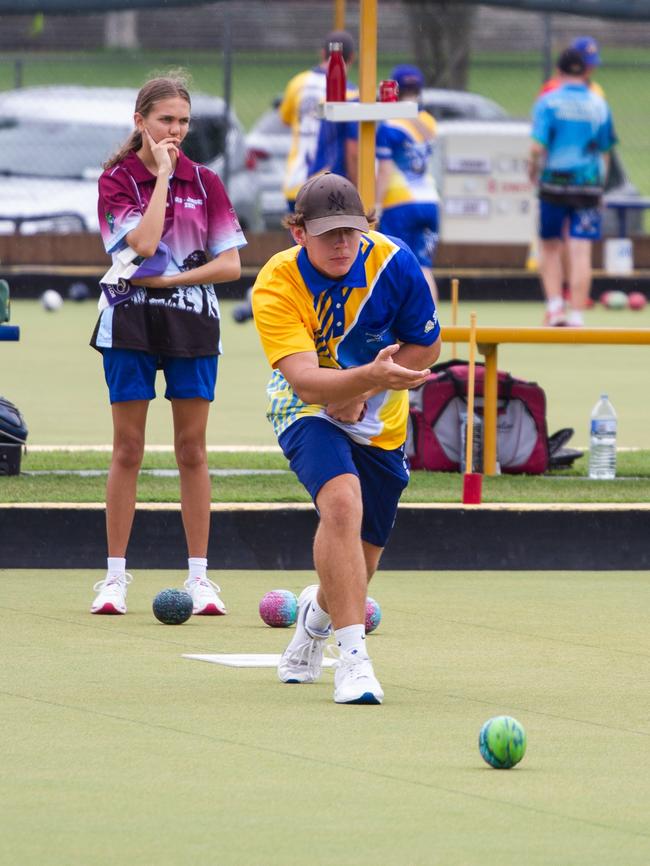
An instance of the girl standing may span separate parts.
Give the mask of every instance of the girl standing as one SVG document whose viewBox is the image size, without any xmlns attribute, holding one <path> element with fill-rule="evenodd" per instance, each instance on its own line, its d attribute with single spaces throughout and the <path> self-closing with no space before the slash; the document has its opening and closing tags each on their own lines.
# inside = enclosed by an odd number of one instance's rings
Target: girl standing
<svg viewBox="0 0 650 866">
<path fill-rule="evenodd" d="M 126 552 L 134 516 L 138 475 L 144 451 L 148 402 L 155 397 L 155 372 L 162 368 L 172 409 L 175 454 L 180 476 L 181 507 L 188 552 L 188 577 L 184 585 L 192 596 L 194 614 L 226 614 L 219 588 L 206 576 L 211 494 L 206 451 L 206 429 L 210 402 L 214 399 L 218 357 L 221 351 L 219 309 L 213 283 L 235 281 L 240 275 L 239 248 L 247 244 L 235 213 L 219 178 L 212 171 L 188 159 L 180 148 L 189 128 L 191 103 L 185 80 L 172 75 L 149 80 L 137 94 L 134 117 L 135 130 L 117 154 L 108 161 L 99 180 L 99 217 L 103 242 L 115 261 L 120 252 L 157 262 L 160 275 L 131 281 L 138 289 L 124 301 L 110 306 L 104 301 L 90 344 L 102 353 L 113 417 L 113 453 L 107 482 L 106 513 L 108 552 L 106 577 L 95 585 L 96 596 L 90 611 L 97 614 L 126 614 L 126 590 L 132 578 L 126 571 Z"/>
</svg>

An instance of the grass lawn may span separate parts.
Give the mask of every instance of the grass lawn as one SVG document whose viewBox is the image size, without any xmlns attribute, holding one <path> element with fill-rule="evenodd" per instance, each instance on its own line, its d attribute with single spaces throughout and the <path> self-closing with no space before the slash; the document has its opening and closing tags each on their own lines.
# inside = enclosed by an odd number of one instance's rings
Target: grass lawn
<svg viewBox="0 0 650 866">
<path fill-rule="evenodd" d="M 99 356 L 86 344 L 96 316 L 95 304 L 66 302 L 59 313 L 46 313 L 37 301 L 16 301 L 12 307 L 12 320 L 21 326 L 21 342 L 0 344 L 6 362 L 3 392 L 21 408 L 29 428 L 28 451 L 21 464 L 25 475 L 0 480 L 0 502 L 64 501 L 102 502 L 106 476 L 40 475 L 44 471 L 72 469 L 106 470 L 110 456 L 106 452 L 72 454 L 29 452 L 29 447 L 107 445 L 111 440 L 111 422 Z M 587 457 L 577 461 L 572 470 L 545 477 L 503 476 L 484 480 L 484 502 L 647 502 L 650 494 L 650 463 L 647 402 L 639 398 L 648 388 L 648 347 L 532 346 L 501 346 L 499 366 L 523 378 L 539 381 L 547 392 L 549 432 L 568 426 L 577 430 L 570 445 L 587 449 L 590 411 L 602 390 L 608 392 L 619 416 L 619 446 L 641 450 L 620 452 L 616 482 L 593 482 L 586 479 Z M 268 371 L 252 323 L 235 325 L 230 314 L 232 302 L 223 303 L 224 354 L 221 359 L 217 395 L 209 420 L 208 445 L 215 446 L 274 447 L 276 442 L 265 416 Z M 306 494 L 291 473 L 276 471 L 288 469 L 281 453 L 210 454 L 210 467 L 221 471 L 212 478 L 214 501 L 307 501 Z M 461 481 L 457 474 L 415 472 L 403 502 L 459 502 Z M 541 303 L 474 303 L 479 324 L 532 325 L 540 323 Z M 162 397 L 151 404 L 148 425 L 148 445 L 168 445 L 172 442 L 170 408 Z M 142 475 L 139 490 L 140 501 L 178 502 L 178 478 Z M 612 312 L 597 307 L 587 315 L 589 325 L 650 326 L 650 310 Z M 143 469 L 174 468 L 173 455 L 147 452 Z M 223 470 L 275 470 L 275 474 L 227 475 Z M 470 306 L 460 304 L 459 323 L 468 321 Z M 441 321 L 449 321 L 449 304 L 442 303 Z M 443 348 L 443 359 L 450 357 L 450 347 Z"/>
<path fill-rule="evenodd" d="M 549 866 L 647 866 L 650 856 L 647 684 L 650 653 L 647 624 L 650 588 L 647 572 L 477 573 L 379 572 L 370 589 L 384 616 L 367 643 L 386 696 L 382 707 L 336 706 L 332 700 L 332 671 L 324 670 L 321 683 L 308 686 L 281 686 L 273 669 L 238 669 L 184 659 L 183 653 L 281 653 L 292 632 L 264 627 L 256 610 L 263 593 L 281 587 L 297 592 L 313 577 L 299 572 L 214 572 L 231 612 L 227 618 L 193 618 L 180 628 L 157 624 L 149 607 L 156 591 L 182 582 L 181 572 L 138 572 L 129 592 L 129 613 L 124 617 L 92 617 L 88 612 L 94 581 L 103 575 L 78 571 L 12 571 L 3 582 L 1 609 L 5 650 L 0 678 L 4 748 L 1 791 L 3 862 L 24 866 L 89 864 L 96 866 L 177 866 L 182 863 L 263 866 L 346 864 L 350 866 Z M 516 717 L 528 731 L 528 750 L 521 764 L 509 771 L 492 770 L 481 760 L 476 743 L 482 722 L 502 713 Z"/>
<path fill-rule="evenodd" d="M 37 301 L 24 300 L 12 304 L 12 322 L 21 326 L 21 342 L 0 344 L 3 374 L 2 393 L 21 408 L 30 428 L 29 445 L 103 445 L 111 442 L 111 421 L 100 356 L 87 345 L 97 314 L 94 302 L 66 303 L 58 313 L 46 313 Z M 549 433 L 566 426 L 576 430 L 572 446 L 587 447 L 590 413 L 601 392 L 608 392 L 619 418 L 618 445 L 624 447 L 650 448 L 648 405 L 643 397 L 649 387 L 649 347 L 506 345 L 499 349 L 499 367 L 517 376 L 539 382 L 546 391 Z M 266 405 L 265 386 L 270 374 L 252 323 L 237 325 L 231 318 L 232 302 L 222 303 L 224 354 L 221 358 L 217 394 L 209 421 L 208 444 L 274 446 L 275 438 L 265 416 Z M 468 324 L 470 311 L 476 309 L 478 325 L 539 326 L 543 311 L 541 302 L 463 303 L 462 280 L 460 288 L 459 324 Z M 641 312 L 604 310 L 601 306 L 587 313 L 588 326 L 650 327 L 650 306 Z M 148 445 L 171 444 L 171 412 L 162 397 L 151 404 L 148 426 Z M 440 316 L 443 325 L 450 320 L 450 304 L 441 303 Z M 440 360 L 450 358 L 450 346 L 445 346 Z M 466 353 L 467 346 L 458 345 L 458 354 Z"/>
<path fill-rule="evenodd" d="M 587 478 L 587 457 L 580 459 L 572 469 L 543 476 L 503 476 L 483 479 L 483 503 L 574 503 L 642 503 L 650 501 L 650 451 L 622 452 L 618 458 L 616 481 L 592 481 Z M 105 496 L 106 472 L 110 458 L 109 452 L 38 452 L 30 452 L 22 459 L 22 475 L 0 478 L 0 502 L 19 503 L 42 502 L 102 502 Z M 209 462 L 212 472 L 212 502 L 309 502 L 309 496 L 290 470 L 282 453 L 210 453 Z M 156 471 L 176 469 L 172 453 L 147 452 L 138 486 L 138 501 L 175 503 L 180 500 L 178 477 L 152 474 Z M 402 498 L 402 503 L 460 503 L 462 483 L 459 473 L 434 473 L 419 471 L 412 474 L 410 483 Z M 87 475 L 71 474 L 83 470 Z"/>
</svg>

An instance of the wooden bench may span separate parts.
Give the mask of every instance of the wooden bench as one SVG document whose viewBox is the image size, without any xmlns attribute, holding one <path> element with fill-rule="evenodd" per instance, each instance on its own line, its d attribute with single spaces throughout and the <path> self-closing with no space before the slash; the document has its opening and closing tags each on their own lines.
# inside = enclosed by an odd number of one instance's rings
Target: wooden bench
<svg viewBox="0 0 650 866">
<path fill-rule="evenodd" d="M 616 345 L 650 345 L 650 329 L 632 328 L 508 327 L 477 326 L 476 331 L 477 350 L 485 357 L 484 401 L 483 416 L 484 429 L 483 464 L 484 475 L 495 475 L 497 471 L 497 419 L 498 397 L 498 345 L 502 343 Z M 448 326 L 442 328 L 443 343 L 470 342 L 470 326 Z"/>
</svg>

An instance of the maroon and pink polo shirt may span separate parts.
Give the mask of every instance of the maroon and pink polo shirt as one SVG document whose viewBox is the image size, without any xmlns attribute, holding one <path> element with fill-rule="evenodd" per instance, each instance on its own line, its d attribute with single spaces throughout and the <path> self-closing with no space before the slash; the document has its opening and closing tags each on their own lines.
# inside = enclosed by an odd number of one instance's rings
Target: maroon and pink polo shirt
<svg viewBox="0 0 650 866">
<path fill-rule="evenodd" d="M 144 288 L 127 301 L 102 311 L 91 341 L 94 348 L 126 348 L 181 357 L 220 354 L 219 306 L 213 284 L 205 284 L 163 289 Z M 192 161 L 180 152 L 174 173 L 169 180 L 164 227 L 161 241 L 171 250 L 171 259 L 164 275 L 171 275 L 192 269 L 227 250 L 244 246 L 246 241 L 232 205 L 218 176 L 209 169 Z M 131 152 L 121 161 L 100 176 L 98 209 L 101 234 L 107 253 L 116 254 L 126 247 L 126 235 L 138 225 L 151 199 L 156 179 L 135 153 Z"/>
</svg>

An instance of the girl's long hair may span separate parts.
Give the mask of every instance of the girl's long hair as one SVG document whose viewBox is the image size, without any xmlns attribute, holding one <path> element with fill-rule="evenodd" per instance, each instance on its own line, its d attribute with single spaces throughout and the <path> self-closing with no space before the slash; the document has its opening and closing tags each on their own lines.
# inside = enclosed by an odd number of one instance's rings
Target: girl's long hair
<svg viewBox="0 0 650 866">
<path fill-rule="evenodd" d="M 188 89 L 187 77 L 180 72 L 175 71 L 163 76 L 154 78 L 145 83 L 138 93 L 134 111 L 139 113 L 146 118 L 156 102 L 172 98 L 179 97 L 186 101 L 191 106 L 191 101 Z M 103 165 L 104 169 L 110 169 L 125 158 L 129 152 L 139 150 L 142 146 L 142 133 L 135 128 L 127 140 L 114 155 L 109 158 Z"/>
</svg>

